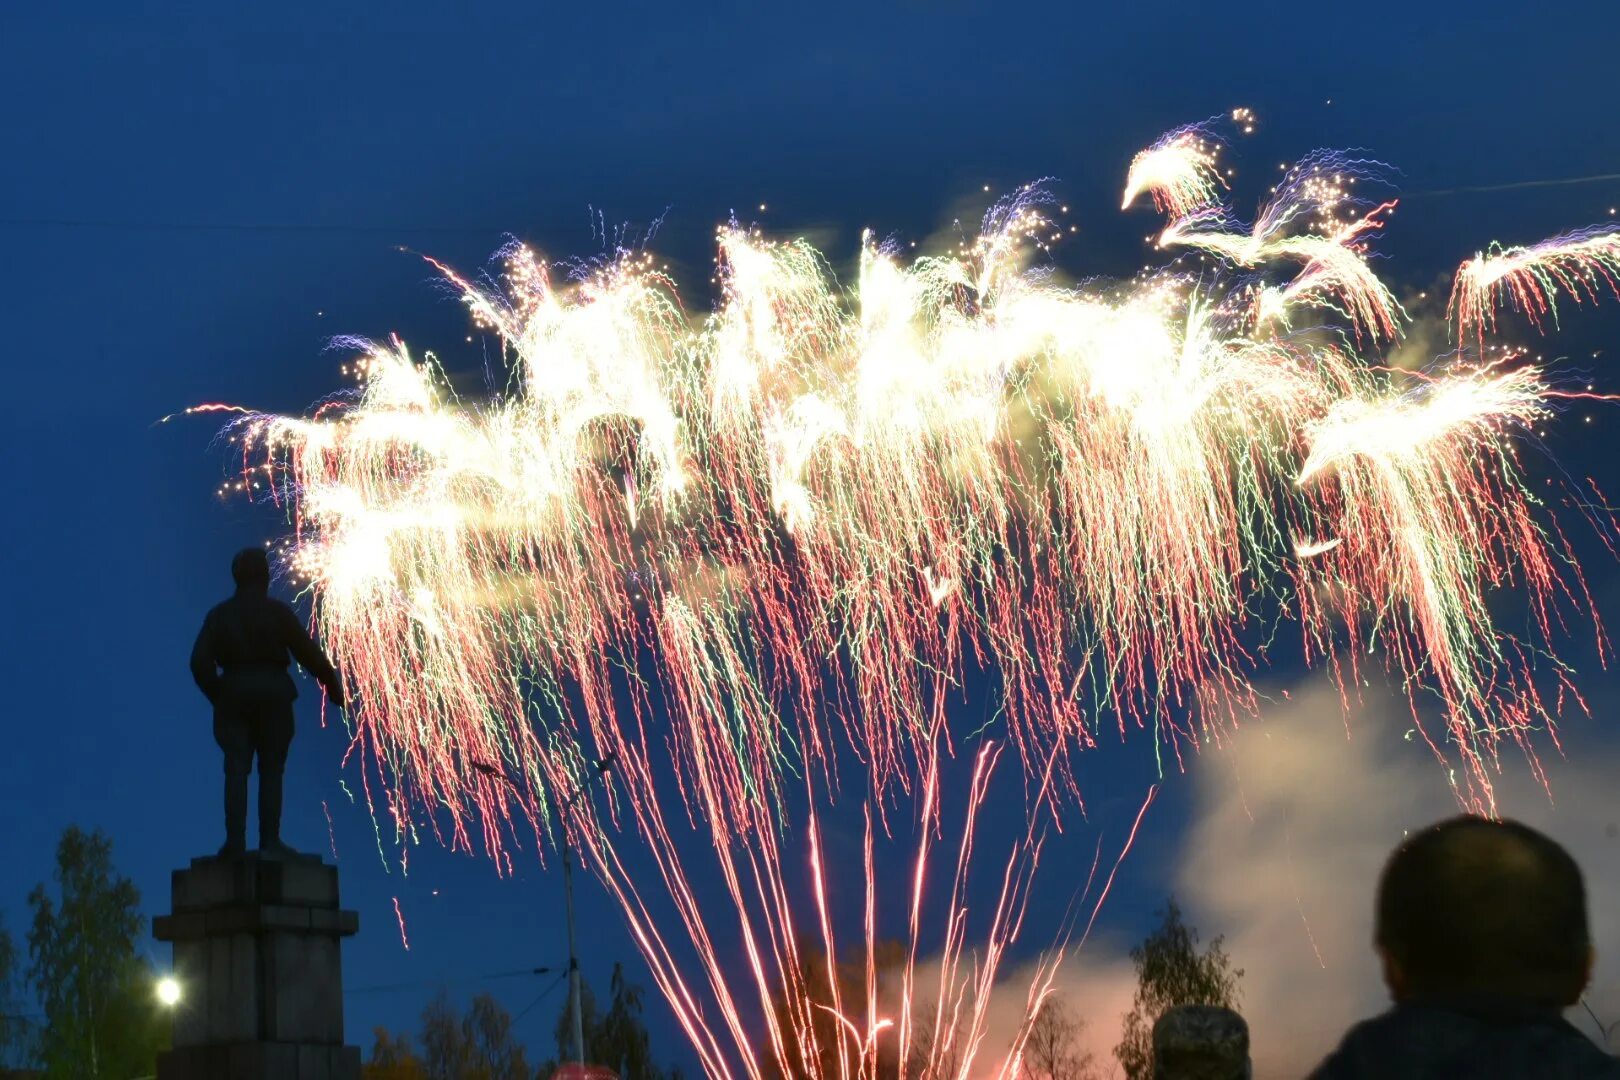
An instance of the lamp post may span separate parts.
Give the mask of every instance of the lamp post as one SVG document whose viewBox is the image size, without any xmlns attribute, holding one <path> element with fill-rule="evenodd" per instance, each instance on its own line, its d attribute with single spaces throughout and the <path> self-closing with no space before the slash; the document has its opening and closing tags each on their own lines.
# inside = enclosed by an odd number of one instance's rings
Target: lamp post
<svg viewBox="0 0 1620 1080">
<path fill-rule="evenodd" d="M 173 974 L 160 976 L 154 984 L 154 993 L 160 1005 L 166 1010 L 172 1014 L 181 1002 L 182 998 L 182 987 L 178 979 Z M 157 1080 L 154 1074 L 148 1074 L 132 1078 L 134 1080 Z"/>
<path fill-rule="evenodd" d="M 612 752 L 596 762 L 592 772 L 580 782 L 560 810 L 563 826 L 562 848 L 561 852 L 566 900 L 566 917 L 569 955 L 570 1009 L 572 1020 L 575 1061 L 582 1069 L 585 1064 L 581 991 L 581 980 L 576 947 L 575 914 L 572 879 L 571 839 L 569 835 L 572 808 L 595 781 L 606 775 L 616 758 L 616 752 Z"/>
</svg>

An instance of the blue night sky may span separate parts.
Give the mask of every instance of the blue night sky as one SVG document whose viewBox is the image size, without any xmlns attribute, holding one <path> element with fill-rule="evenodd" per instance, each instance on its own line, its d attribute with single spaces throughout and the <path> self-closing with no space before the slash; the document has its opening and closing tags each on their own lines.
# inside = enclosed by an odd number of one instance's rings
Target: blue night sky
<svg viewBox="0 0 1620 1080">
<path fill-rule="evenodd" d="M 1620 172 L 1613 57 L 1620 12 L 1613 4 L 1202 5 L 981 5 L 951 2 L 555 6 L 539 1 L 512 6 L 393 3 L 386 15 L 335 5 L 11 5 L 0 18 L 0 302 L 5 314 L 3 457 L 6 693 L 0 759 L 0 918 L 20 937 L 28 888 L 49 874 L 55 840 L 70 822 L 107 830 L 150 915 L 166 909 L 169 871 L 220 843 L 219 754 L 185 660 L 203 612 L 229 590 L 229 554 L 283 531 L 274 511 L 215 496 L 227 465 L 210 418 L 155 422 L 200 401 L 227 401 L 296 414 L 343 385 L 332 336 L 398 334 L 457 368 L 479 365 L 461 308 L 403 246 L 476 271 L 510 233 L 556 256 L 599 252 L 591 208 L 610 223 L 666 219 L 657 241 L 697 306 L 705 306 L 713 226 L 734 211 L 776 233 L 812 233 L 836 261 L 854 256 L 862 227 L 923 241 L 980 193 L 1050 176 L 1082 232 L 1060 255 L 1069 273 L 1129 275 L 1150 258 L 1151 213 L 1116 209 L 1129 156 L 1167 128 L 1246 104 L 1261 122 L 1231 153 L 1238 205 L 1252 205 L 1268 170 L 1317 146 L 1359 147 L 1399 168 L 1405 199 L 1379 247 L 1403 296 L 1432 286 L 1488 241 L 1525 242 L 1608 218 L 1620 181 L 1444 194 L 1447 189 Z M 1077 997 L 1112 1008 L 1109 987 L 1086 986 L 1089 956 L 1101 982 L 1173 887 L 1206 934 L 1226 933 L 1263 1009 L 1268 969 L 1311 971 L 1348 1016 L 1378 1005 L 1355 920 L 1370 902 L 1369 868 L 1405 828 L 1447 811 L 1444 775 L 1401 739 L 1402 717 L 1375 686 L 1349 722 L 1301 670 L 1266 675 L 1280 706 L 1265 724 L 1329 732 L 1309 743 L 1252 748 L 1266 769 L 1313 777 L 1314 794 L 1279 783 L 1273 799 L 1299 827 L 1225 829 L 1237 759 L 1218 749 L 1171 768 L 1085 951 L 1070 964 Z M 363 925 L 345 951 L 348 1040 L 370 1050 L 372 1027 L 410 1028 L 441 982 L 460 997 L 487 988 L 517 1013 L 550 982 L 481 976 L 564 960 L 561 877 L 527 859 L 505 880 L 486 861 L 426 844 L 412 849 L 409 876 L 379 858 L 370 815 L 339 788 L 343 730 L 318 726 L 315 686 L 305 681 L 288 780 L 286 837 L 330 857 L 323 801 L 331 812 L 345 899 Z M 1557 810 L 1536 790 L 1507 805 L 1570 839 L 1618 910 L 1614 799 L 1588 763 L 1620 760 L 1613 677 L 1597 665 L 1590 628 L 1575 622 L 1565 651 L 1594 710 L 1566 722 L 1566 760 L 1549 747 Z M 1152 732 L 1131 732 L 1081 761 L 1087 809 L 1049 855 L 1021 960 L 1045 944 L 1101 842 L 1106 866 L 1157 774 Z M 1562 376 L 1620 393 L 1608 348 L 1620 321 L 1614 302 L 1567 312 L 1565 330 L 1544 344 Z M 1560 416 L 1545 444 L 1570 474 L 1619 488 L 1612 406 L 1582 404 Z M 601 989 L 616 959 L 651 985 L 608 895 L 581 879 L 585 975 Z M 1188 884 L 1221 844 L 1270 873 L 1283 844 L 1296 888 L 1247 893 L 1229 868 L 1205 896 Z M 1620 573 L 1577 514 L 1563 512 L 1602 613 L 1614 621 Z M 533 1059 L 548 1057 L 560 990 L 519 1022 Z M 1333 934 L 1309 934 L 1318 894 L 1343 905 L 1342 953 L 1315 960 Z M 695 1066 L 656 996 L 648 1017 L 662 1055 Z M 1017 794 L 988 819 L 1009 835 L 1024 813 Z M 1620 1009 L 1620 971 L 1600 965 L 1599 982 Z M 1363 834 L 1353 828 L 1368 806 L 1394 807 Z M 1319 1054 L 1331 1032 L 1274 1056 Z M 1504 756 L 1505 791 L 1527 770 Z"/>
</svg>

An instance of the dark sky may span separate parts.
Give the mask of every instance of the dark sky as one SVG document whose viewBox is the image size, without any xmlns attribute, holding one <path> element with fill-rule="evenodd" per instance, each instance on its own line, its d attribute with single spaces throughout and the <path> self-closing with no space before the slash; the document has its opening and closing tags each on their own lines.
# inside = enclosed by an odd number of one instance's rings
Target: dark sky
<svg viewBox="0 0 1620 1080">
<path fill-rule="evenodd" d="M 154 423 L 198 401 L 224 400 L 294 414 L 341 385 L 331 336 L 399 334 L 456 362 L 465 318 L 401 245 L 476 269 L 510 232 L 557 256 L 598 251 L 588 207 L 614 222 L 668 217 L 660 241 L 701 306 L 713 224 L 763 201 L 767 229 L 810 231 L 847 259 L 863 226 L 921 240 L 945 224 L 973 191 L 1052 176 L 1083 230 L 1063 259 L 1085 273 L 1128 273 L 1142 264 L 1150 216 L 1116 211 L 1128 157 L 1166 128 L 1247 104 L 1261 129 L 1234 149 L 1240 205 L 1278 162 L 1319 146 L 1362 147 L 1400 168 L 1407 198 L 1382 246 L 1392 282 L 1425 287 L 1492 238 L 1522 242 L 1607 218 L 1617 183 L 1424 196 L 1438 189 L 1620 172 L 1613 57 L 1620 16 L 1613 4 L 1206 5 L 941 3 L 629 5 L 390 5 L 387 16 L 318 5 L 15 5 L 0 17 L 0 306 L 5 315 L 3 453 L 5 741 L 0 757 L 0 915 L 20 932 L 27 889 L 49 872 L 54 841 L 68 823 L 105 828 L 152 914 L 164 910 L 170 869 L 219 844 L 218 753 L 184 660 L 202 613 L 228 590 L 229 553 L 281 530 L 273 513 L 213 495 L 226 467 L 209 419 Z M 369 1047 L 371 1026 L 408 1027 L 437 982 L 494 990 L 516 1012 L 546 985 L 479 976 L 563 960 L 560 878 L 527 862 L 501 881 L 487 862 L 420 846 L 407 878 L 378 859 L 370 817 L 338 788 L 342 732 L 318 728 L 312 686 L 303 696 L 288 783 L 287 836 L 324 853 L 330 807 L 347 904 L 360 910 L 363 932 L 345 951 L 349 1040 Z M 1177 841 L 1195 808 L 1184 776 L 1171 775 L 1099 925 L 1118 936 L 1139 932 L 1171 879 Z M 1151 777 L 1151 738 L 1103 748 L 1086 777 L 1093 815 L 1072 840 L 1088 861 L 1098 828 L 1114 843 Z M 598 985 L 615 959 L 643 969 L 607 896 L 586 879 L 581 951 Z M 1570 412 L 1550 445 L 1572 473 L 1616 480 L 1603 410 Z M 1575 311 L 1552 351 L 1617 391 L 1607 357 L 1590 360 L 1619 323 L 1610 311 Z M 523 1019 L 520 1033 L 545 1057 L 560 992 Z M 688 1061 L 659 1002 L 652 1026 L 667 1054 Z M 1600 597 L 1614 593 L 1614 563 L 1604 555 L 1587 567 Z M 1611 680 L 1588 662 L 1581 683 L 1601 703 Z M 1059 912 L 1072 889 L 1058 869 L 1046 907 Z M 394 925 L 394 897 L 408 920 L 409 952 Z M 1570 647 L 1577 660 L 1590 654 L 1589 632 Z"/>
</svg>

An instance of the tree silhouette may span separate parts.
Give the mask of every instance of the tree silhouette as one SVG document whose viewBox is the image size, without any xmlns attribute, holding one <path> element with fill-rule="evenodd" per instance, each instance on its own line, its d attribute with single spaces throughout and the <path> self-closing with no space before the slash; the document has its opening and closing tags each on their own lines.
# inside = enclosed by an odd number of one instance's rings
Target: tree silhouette
<svg viewBox="0 0 1620 1080">
<path fill-rule="evenodd" d="M 10 1066 L 20 1066 L 28 1055 L 29 1043 L 29 1027 L 17 992 L 19 984 L 18 956 L 15 941 L 0 921 L 0 1070 Z"/>
<path fill-rule="evenodd" d="M 543 1080 L 552 1076 L 562 1064 L 575 1062 L 574 1032 L 570 998 L 565 994 L 554 1030 L 555 1042 L 557 1054 L 555 1058 L 542 1063 L 538 1075 Z M 580 975 L 580 1007 L 584 1057 L 587 1064 L 599 1063 L 598 1012 L 594 995 L 588 982 Z"/>
<path fill-rule="evenodd" d="M 1100 1080 L 1101 1074 L 1094 1061 L 1094 1057 L 1080 1042 L 1085 1023 L 1062 994 L 1054 994 L 1046 1000 L 1030 1029 L 1023 1050 L 1023 1075 L 1035 1080 Z"/>
<path fill-rule="evenodd" d="M 816 939 L 805 938 L 799 949 L 803 1001 L 809 1011 L 795 1023 L 792 1004 L 779 993 L 773 1006 L 789 1066 L 784 1070 L 771 1053 L 765 1063 L 765 1074 L 773 1080 L 818 1080 L 841 1075 L 840 1054 L 856 1061 L 859 1049 L 852 1041 L 866 1025 L 868 959 L 864 947 L 829 968 L 825 951 Z M 871 963 L 879 985 L 891 981 L 907 962 L 908 948 L 898 941 L 878 941 L 873 947 Z M 876 1069 L 869 1074 L 880 1080 L 900 1075 L 897 1040 L 891 1028 L 888 1038 L 877 1041 Z M 907 1075 L 914 1075 L 932 1038 L 931 1031 L 914 1040 L 913 1065 Z M 798 1032 L 807 1027 L 808 1037 L 801 1039 Z"/>
<path fill-rule="evenodd" d="M 581 982 L 581 1011 L 586 1063 L 604 1066 L 615 1071 L 622 1080 L 678 1080 L 679 1069 L 663 1070 L 654 1062 L 649 1036 L 642 1018 L 643 990 L 630 982 L 621 964 L 615 963 L 610 982 L 611 999 L 606 1013 L 601 1013 L 588 983 Z M 573 1022 L 566 998 L 560 1011 L 555 1030 L 557 1058 L 542 1065 L 538 1075 L 544 1080 L 552 1076 L 563 1064 L 574 1061 Z"/>
<path fill-rule="evenodd" d="M 1234 970 L 1222 947 L 1223 938 L 1218 936 L 1200 953 L 1197 930 L 1184 924 L 1181 911 L 1172 896 L 1161 911 L 1162 924 L 1130 952 L 1139 978 L 1132 1009 L 1126 1016 L 1121 1040 L 1114 1053 L 1129 1080 L 1147 1080 L 1152 1074 L 1151 1028 L 1164 1011 L 1176 1005 L 1203 1004 L 1234 1008 L 1238 998 L 1237 984 L 1243 973 L 1241 969 Z"/>
<path fill-rule="evenodd" d="M 421 1054 L 417 1053 L 409 1035 L 392 1035 L 384 1028 L 375 1029 L 372 1055 L 361 1071 L 366 1080 L 531 1080 L 534 1074 L 527 1061 L 525 1048 L 512 1039 L 512 1017 L 489 993 L 476 994 L 464 1016 L 451 1004 L 447 992 L 442 990 L 424 1007 L 420 1020 Z"/>
<path fill-rule="evenodd" d="M 960 1073 L 962 1051 L 959 1030 L 944 1049 L 936 1050 L 936 1044 L 941 1040 L 934 1017 L 930 1015 L 925 1015 L 917 1019 L 915 1028 L 912 1034 L 907 1075 L 922 1080 L 931 1080 L 957 1077 Z"/>
<path fill-rule="evenodd" d="M 154 974 L 135 949 L 142 927 L 138 892 L 130 880 L 116 875 L 112 866 L 110 840 L 100 831 L 87 833 L 72 825 L 63 834 L 58 845 L 55 878 L 59 894 L 53 899 L 41 883 L 27 897 L 34 918 L 28 937 L 31 981 L 46 1018 L 38 1049 L 47 1077 L 124 1078 L 153 1073 L 157 1053 L 167 1041 L 167 1021 L 154 997 Z"/>
<path fill-rule="evenodd" d="M 556 1027 L 558 1057 L 533 1069 L 528 1064 L 524 1047 L 514 1039 L 512 1017 L 488 994 L 475 995 L 465 1015 L 457 1011 L 443 990 L 423 1008 L 417 1038 L 376 1028 L 370 1058 L 361 1069 L 365 1080 L 543 1080 L 550 1078 L 564 1062 L 573 1062 L 573 1023 L 565 1000 Z M 650 1039 L 642 1019 L 643 989 L 630 982 L 622 966 L 615 963 L 610 984 L 612 996 L 606 1013 L 600 1013 L 588 983 L 581 986 L 586 1061 L 613 1069 L 622 1080 L 680 1080 L 680 1069 L 661 1070 L 653 1060 Z"/>
<path fill-rule="evenodd" d="M 604 1055 L 600 1060 L 615 1067 L 619 1072 L 620 1080 L 661 1080 L 663 1073 L 653 1062 L 650 1049 L 650 1040 L 642 1019 L 642 990 L 629 983 L 620 964 L 615 963 L 610 982 L 612 996 L 609 1009 L 600 1026 L 598 1036 Z"/>
<path fill-rule="evenodd" d="M 428 1075 L 425 1064 L 415 1053 L 408 1035 L 393 1035 L 385 1028 L 379 1027 L 374 1029 L 374 1043 L 369 1061 L 362 1066 L 362 1077 L 366 1080 L 427 1080 Z"/>
</svg>

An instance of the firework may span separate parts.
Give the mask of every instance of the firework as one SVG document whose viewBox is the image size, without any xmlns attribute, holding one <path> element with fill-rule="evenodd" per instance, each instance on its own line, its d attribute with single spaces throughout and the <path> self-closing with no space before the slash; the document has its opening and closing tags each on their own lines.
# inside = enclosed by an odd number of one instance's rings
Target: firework
<svg viewBox="0 0 1620 1080">
<path fill-rule="evenodd" d="M 1224 206 L 1206 206 L 1174 218 L 1157 238 L 1160 249 L 1185 248 L 1203 252 L 1244 270 L 1292 262 L 1302 267 L 1290 282 L 1255 287 L 1252 318 L 1259 328 L 1286 331 L 1291 328 L 1296 308 L 1330 309 L 1356 339 L 1394 341 L 1406 313 L 1368 263 L 1369 240 L 1384 224 L 1383 216 L 1395 208 L 1393 200 L 1372 206 L 1355 192 L 1357 182 L 1385 183 L 1386 165 L 1333 152 L 1317 151 L 1289 170 L 1262 205 L 1252 226 L 1243 227 Z"/>
<path fill-rule="evenodd" d="M 813 247 L 731 224 L 717 231 L 718 307 L 694 318 L 649 254 L 622 251 L 561 276 L 528 249 L 509 249 L 501 282 L 486 287 L 444 270 L 509 361 L 510 385 L 487 401 L 462 403 L 437 368 L 394 341 L 360 346 L 359 387 L 307 419 L 244 415 L 229 428 L 242 454 L 241 488 L 284 502 L 297 524 L 286 566 L 311 588 L 320 629 L 355 692 L 354 747 L 367 792 L 401 843 L 427 828 L 454 847 L 482 847 L 508 868 L 515 844 L 575 843 L 620 904 L 658 984 L 712 1075 L 839 1073 L 967 1076 L 1005 1048 L 986 1045 L 986 1006 L 1000 960 L 1018 939 L 1046 829 L 1080 799 L 1071 763 L 1105 728 L 1153 727 L 1178 752 L 1255 708 L 1250 640 L 1292 617 L 1312 659 L 1340 670 L 1377 647 L 1413 693 L 1433 689 L 1445 706 L 1435 751 L 1461 754 L 1463 801 L 1488 808 L 1494 748 L 1549 720 L 1515 643 L 1490 622 L 1488 590 L 1513 582 L 1525 589 L 1546 638 L 1570 571 L 1520 481 L 1513 432 L 1544 417 L 1550 388 L 1533 366 L 1449 369 L 1421 379 L 1388 371 L 1360 349 L 1398 337 L 1404 314 L 1367 260 L 1381 214 L 1349 193 L 1370 164 L 1318 153 L 1287 175 L 1248 229 L 1231 224 L 1206 124 L 1172 132 L 1132 162 L 1125 203 L 1144 190 L 1174 218 L 1160 243 L 1205 249 L 1242 276 L 1172 269 L 1113 286 L 1070 287 L 1031 262 L 1054 233 L 1043 190 L 1028 186 L 991 208 L 976 241 L 912 261 L 866 238 L 849 289 Z M 999 900 L 971 939 L 963 901 L 978 811 L 1004 755 L 1026 783 L 1028 832 L 1006 852 Z M 865 809 L 865 841 L 862 987 L 845 1000 L 821 823 L 840 798 Z M 877 846 L 900 826 L 918 836 L 903 905 L 908 954 L 895 981 L 877 977 Z M 922 978 L 923 896 L 948 819 L 962 825 L 938 971 Z M 999 708 L 993 740 L 952 725 L 948 697 L 980 665 L 994 671 Z M 742 959 L 729 957 L 685 864 L 699 832 Z M 615 754 L 625 781 L 559 819 L 555 800 L 594 759 Z M 1032 1020 L 1068 939 L 1062 931 L 1028 991 Z M 966 739 L 974 745 L 965 799 L 941 779 Z M 1288 333 L 1302 307 L 1322 311 L 1338 333 Z"/>
<path fill-rule="evenodd" d="M 1276 246 L 1291 237 L 1315 236 L 1349 247 L 1359 247 L 1362 237 L 1383 225 L 1378 215 L 1393 208 L 1393 202 L 1375 206 L 1360 194 L 1359 184 L 1387 185 L 1389 167 L 1376 161 L 1351 157 L 1340 152 L 1319 150 L 1289 168 L 1261 204 L 1252 226 L 1243 227 L 1226 207 L 1212 199 L 1186 210 L 1166 209 L 1171 219 L 1158 241 L 1160 248 L 1184 246 L 1205 249 L 1241 267 L 1255 267 L 1281 250 Z"/>
<path fill-rule="evenodd" d="M 1555 579 L 1551 548 L 1520 497 L 1516 454 L 1504 439 L 1546 417 L 1548 389 L 1534 369 L 1497 370 L 1485 367 L 1425 381 L 1406 393 L 1341 400 L 1311 427 L 1310 448 L 1295 483 L 1308 490 L 1332 475 L 1334 515 L 1342 524 L 1341 543 L 1314 548 L 1342 579 L 1354 583 L 1354 600 L 1346 591 L 1340 603 L 1368 608 L 1399 624 L 1384 636 L 1383 647 L 1431 670 L 1434 687 L 1447 703 L 1453 740 L 1471 767 L 1465 772 L 1474 803 L 1490 805 L 1490 773 L 1483 761 L 1494 756 L 1495 742 L 1480 730 L 1487 721 L 1519 738 L 1543 712 L 1532 687 L 1518 683 L 1519 669 L 1503 654 L 1513 644 L 1493 629 L 1485 601 L 1489 589 L 1518 579 L 1528 584 L 1542 631 L 1547 632 L 1546 586 Z M 1515 680 L 1515 692 L 1500 696 L 1480 680 L 1487 675 Z"/>
<path fill-rule="evenodd" d="M 1396 205 L 1392 200 L 1373 206 L 1356 191 L 1357 183 L 1387 184 L 1385 164 L 1329 151 L 1317 151 L 1289 169 L 1261 206 L 1252 226 L 1242 227 L 1223 206 L 1204 207 L 1173 219 L 1158 237 L 1159 248 L 1188 248 L 1208 253 L 1246 271 L 1272 263 L 1301 263 L 1298 275 L 1284 285 L 1261 285 L 1255 292 L 1253 318 L 1260 326 L 1286 330 L 1291 326 L 1294 308 L 1328 308 L 1340 316 L 1345 328 L 1358 338 L 1394 340 L 1405 313 L 1366 260 L 1369 243 Z"/>
<path fill-rule="evenodd" d="M 1291 326 L 1294 309 L 1306 306 L 1331 309 L 1359 341 L 1363 336 L 1373 341 L 1394 341 L 1405 316 L 1404 309 L 1371 268 L 1364 253 L 1344 238 L 1299 237 L 1276 243 L 1274 253 L 1300 259 L 1304 265 L 1296 277 L 1285 285 L 1261 287 L 1256 300 L 1255 319 L 1285 330 Z"/>
<path fill-rule="evenodd" d="M 1120 209 L 1128 209 L 1141 193 L 1148 193 L 1159 211 L 1179 219 L 1217 203 L 1225 186 L 1218 164 L 1222 142 L 1213 134 L 1213 120 L 1172 130 L 1135 156 L 1130 165 Z"/>
<path fill-rule="evenodd" d="M 1462 264 L 1455 275 L 1448 311 L 1461 341 L 1472 335 L 1479 341 L 1487 329 L 1494 332 L 1501 299 L 1504 295 L 1515 310 L 1523 313 L 1538 330 L 1544 331 L 1546 319 L 1558 320 L 1557 301 L 1560 295 L 1596 301 L 1604 291 L 1620 296 L 1620 233 L 1612 225 L 1569 232 L 1527 247 L 1502 247 L 1494 243 L 1489 250 Z"/>
</svg>

